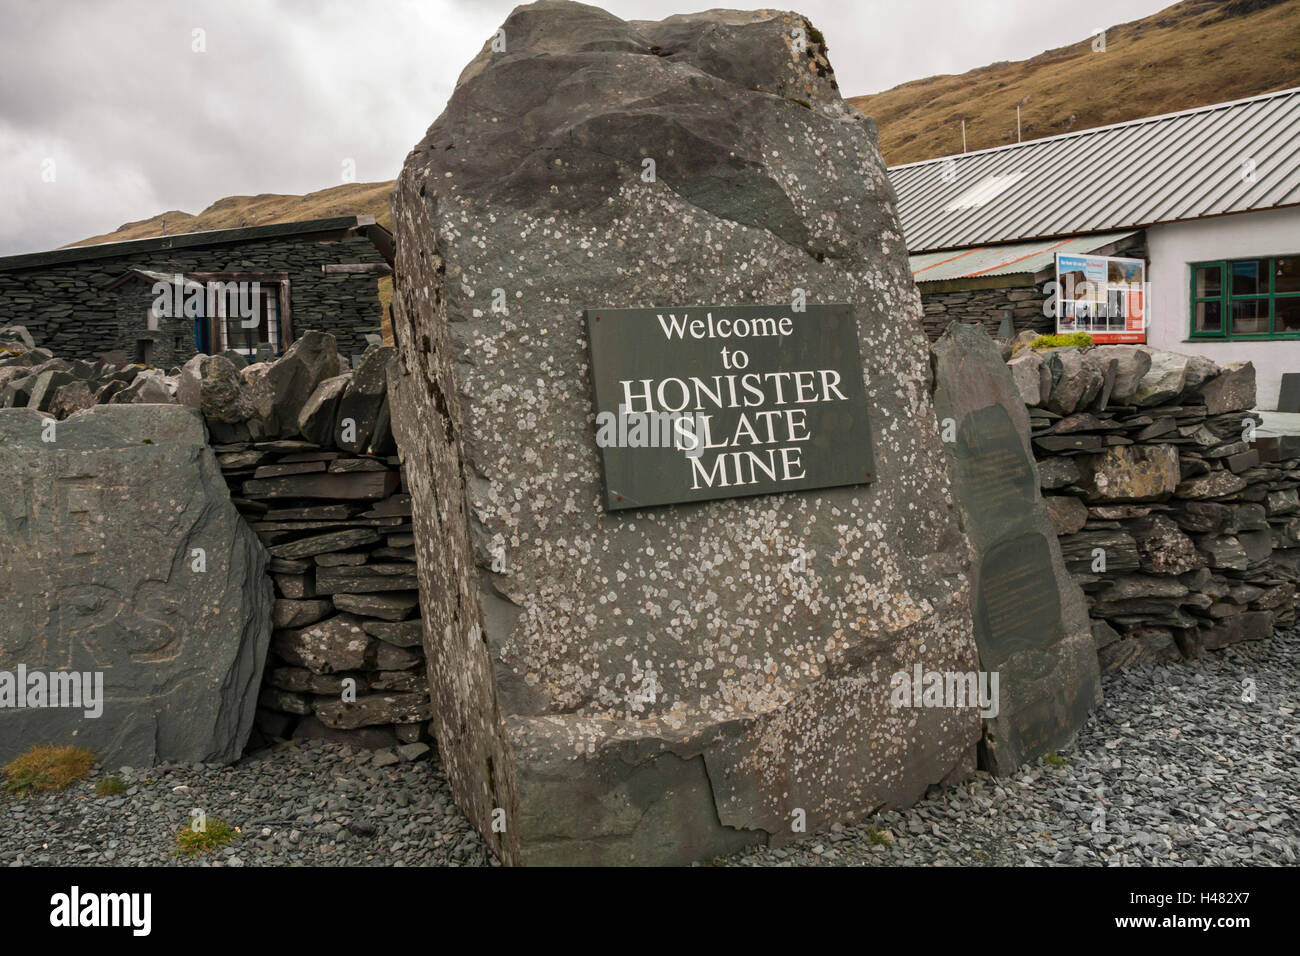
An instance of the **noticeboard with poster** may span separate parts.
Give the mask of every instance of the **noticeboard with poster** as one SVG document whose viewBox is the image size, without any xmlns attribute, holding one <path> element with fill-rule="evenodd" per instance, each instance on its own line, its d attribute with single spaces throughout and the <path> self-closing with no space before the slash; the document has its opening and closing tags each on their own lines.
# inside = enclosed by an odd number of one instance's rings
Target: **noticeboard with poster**
<svg viewBox="0 0 1300 956">
<path fill-rule="evenodd" d="M 1088 332 L 1097 344 L 1145 343 L 1145 260 L 1094 255 L 1058 254 L 1056 258 L 1057 334 Z"/>
</svg>

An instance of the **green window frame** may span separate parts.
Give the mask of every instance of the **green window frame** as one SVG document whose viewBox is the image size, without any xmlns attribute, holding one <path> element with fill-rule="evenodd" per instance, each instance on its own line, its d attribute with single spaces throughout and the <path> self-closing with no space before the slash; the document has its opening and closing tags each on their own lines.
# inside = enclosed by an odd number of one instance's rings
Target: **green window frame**
<svg viewBox="0 0 1300 956">
<path fill-rule="evenodd" d="M 1198 262 L 1190 263 L 1190 313 L 1189 340 L 1234 341 L 1300 340 L 1300 254 Z"/>
</svg>

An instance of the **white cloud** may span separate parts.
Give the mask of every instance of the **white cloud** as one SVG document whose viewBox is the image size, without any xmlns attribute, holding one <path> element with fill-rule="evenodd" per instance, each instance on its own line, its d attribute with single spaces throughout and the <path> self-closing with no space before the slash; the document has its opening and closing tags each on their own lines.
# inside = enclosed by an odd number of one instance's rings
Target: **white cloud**
<svg viewBox="0 0 1300 956">
<path fill-rule="evenodd" d="M 174 208 L 195 213 L 222 196 L 268 192 L 301 193 L 337 185 L 344 159 L 355 159 L 357 181 L 389 180 L 444 106 L 459 73 L 515 5 L 494 0 L 190 0 L 182 2 L 65 0 L 53 4 L 0 0 L 0 63 L 5 78 L 0 103 L 0 180 L 7 188 L 0 210 L 0 255 L 50 248 Z M 927 75 L 959 72 L 997 60 L 1018 59 L 1084 38 L 1092 27 L 1143 17 L 1163 5 L 1152 0 L 1092 0 L 1084 23 L 1071 0 L 857 2 L 810 0 L 795 5 L 825 34 L 844 95 L 872 92 Z M 625 19 L 655 19 L 688 9 L 671 0 L 611 0 L 604 6 Z M 41 182 L 40 162 L 53 155 L 58 168 L 56 183 Z M 193 52 L 195 29 L 202 29 L 205 52 Z"/>
</svg>

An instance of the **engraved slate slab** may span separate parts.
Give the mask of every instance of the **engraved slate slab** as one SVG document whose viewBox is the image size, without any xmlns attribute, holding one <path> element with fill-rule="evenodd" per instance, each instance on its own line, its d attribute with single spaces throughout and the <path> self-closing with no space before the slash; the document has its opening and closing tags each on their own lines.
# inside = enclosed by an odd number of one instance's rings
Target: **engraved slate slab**
<svg viewBox="0 0 1300 956">
<path fill-rule="evenodd" d="M 936 374 L 934 401 L 940 425 L 951 429 L 955 439 L 947 444 L 957 498 L 962 510 L 974 562 L 974 619 L 981 669 L 999 674 L 998 712 L 985 718 L 980 754 L 982 767 L 996 773 L 1008 773 L 1024 763 L 1067 744 L 1100 699 L 1098 662 L 1082 592 L 1066 572 L 1051 516 L 1040 495 L 1038 475 L 1029 444 L 1029 418 L 1012 377 L 993 342 L 979 326 L 954 323 L 932 347 Z"/>
<path fill-rule="evenodd" d="M 819 38 L 796 51 L 791 30 L 821 35 L 799 14 L 726 10 L 629 23 L 586 4 L 549 2 L 519 7 L 503 24 L 508 54 L 485 49 L 465 70 L 443 114 L 410 154 L 394 191 L 393 226 L 398 236 L 394 326 L 399 361 L 390 367 L 390 400 L 411 499 L 426 654 L 440 755 L 458 804 L 505 863 L 681 864 L 752 844 L 790 841 L 796 809 L 810 832 L 918 799 L 928 786 L 972 770 L 980 726 L 977 709 L 892 706 L 891 676 L 923 660 L 941 671 L 976 669 L 968 560 L 930 402 L 930 359 L 902 234 L 871 123 L 841 99 Z M 875 466 L 870 483 L 607 511 L 602 477 L 586 314 L 598 308 L 677 310 L 700 303 L 791 303 L 800 288 L 811 303 L 850 303 L 856 350 Z M 865 451 L 849 426 L 832 450 L 851 462 Z"/>
<path fill-rule="evenodd" d="M 227 762 L 239 758 L 249 733 L 271 632 L 272 590 L 265 572 L 267 555 L 233 506 L 197 412 L 181 405 L 100 405 L 59 423 L 49 442 L 39 413 L 29 409 L 0 409 L 0 596 L 0 672 L 73 672 L 103 675 L 103 715 L 89 718 L 81 708 L 0 707 L 0 763 L 11 759 L 35 744 L 54 742 L 89 747 L 106 766 L 149 766 L 157 762 Z"/>
<path fill-rule="evenodd" d="M 868 483 L 874 469 L 857 328 L 849 305 L 810 305 L 798 312 L 787 305 L 650 309 L 592 309 L 586 313 L 596 412 L 596 436 L 603 468 L 606 509 L 615 510 L 681 502 Z"/>
</svg>

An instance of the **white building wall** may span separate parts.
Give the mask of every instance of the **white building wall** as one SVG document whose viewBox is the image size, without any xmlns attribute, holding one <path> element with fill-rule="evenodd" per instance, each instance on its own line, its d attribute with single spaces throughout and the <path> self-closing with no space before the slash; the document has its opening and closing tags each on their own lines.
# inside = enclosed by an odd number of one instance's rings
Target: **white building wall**
<svg viewBox="0 0 1300 956">
<path fill-rule="evenodd" d="M 1258 342 L 1190 341 L 1190 262 L 1300 254 L 1300 206 L 1149 227 L 1147 231 L 1150 295 L 1147 343 L 1153 347 L 1178 352 L 1204 355 L 1220 364 L 1251 361 L 1257 370 L 1257 408 L 1276 410 L 1282 372 L 1300 372 L 1300 340 L 1277 340 Z"/>
</svg>

